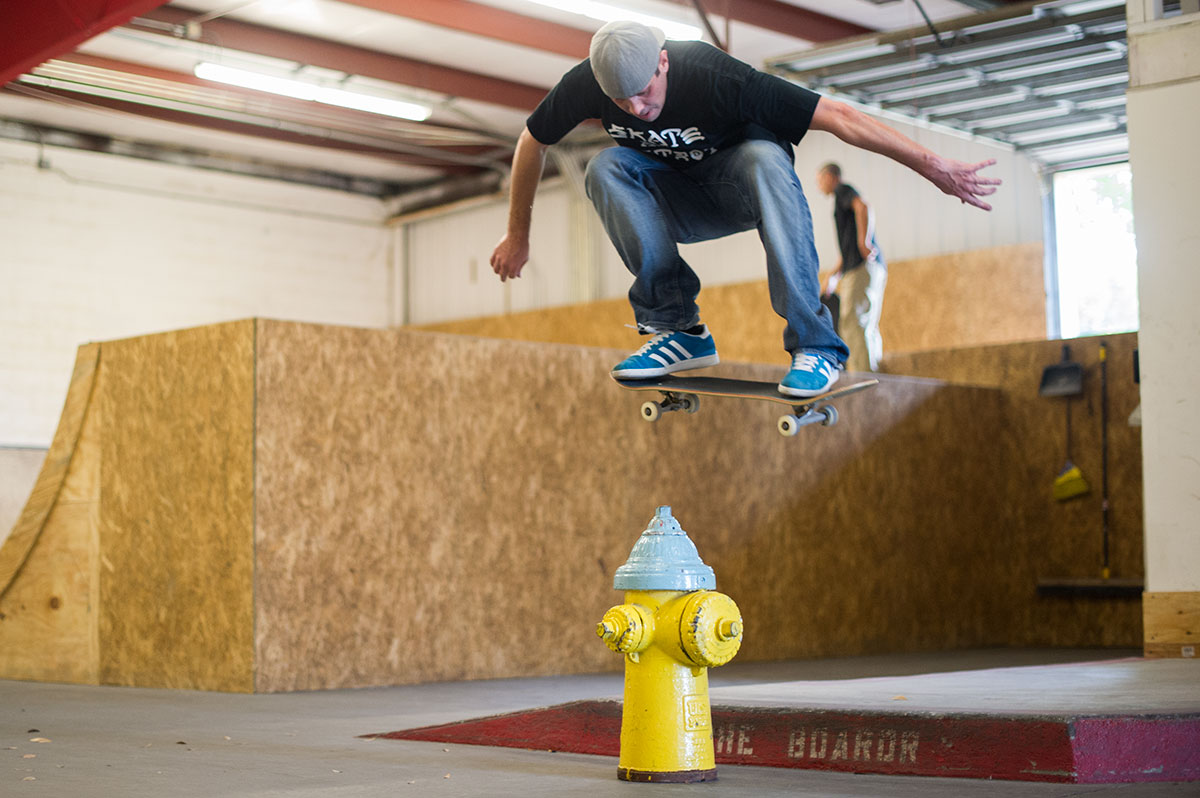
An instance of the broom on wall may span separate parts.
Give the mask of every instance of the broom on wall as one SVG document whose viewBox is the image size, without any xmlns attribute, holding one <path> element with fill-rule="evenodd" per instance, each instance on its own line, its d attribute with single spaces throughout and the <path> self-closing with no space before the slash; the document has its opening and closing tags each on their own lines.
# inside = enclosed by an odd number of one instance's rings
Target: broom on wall
<svg viewBox="0 0 1200 798">
<path fill-rule="evenodd" d="M 1044 397 L 1064 397 L 1066 425 L 1065 464 L 1054 481 L 1053 488 L 1053 497 L 1062 502 L 1088 493 L 1090 488 L 1080 469 L 1073 462 L 1071 455 L 1071 399 L 1083 393 L 1083 369 L 1080 363 L 1071 361 L 1069 345 L 1063 344 L 1062 349 L 1062 361 L 1044 368 L 1038 394 Z"/>
<path fill-rule="evenodd" d="M 1037 582 L 1038 596 L 1109 598 L 1140 598 L 1145 585 L 1141 579 L 1111 579 L 1109 555 L 1108 433 L 1107 344 L 1101 340 L 1099 348 L 1099 359 L 1101 383 L 1101 473 L 1102 563 L 1100 579 L 1042 579 Z M 1045 368 L 1038 392 L 1043 396 L 1066 396 L 1067 406 L 1066 414 L 1067 454 L 1065 466 L 1056 478 L 1053 488 L 1053 496 L 1061 502 L 1089 493 L 1090 488 L 1079 469 L 1071 462 L 1070 451 L 1071 431 L 1070 398 L 1083 393 L 1083 369 L 1081 365 L 1070 360 L 1069 347 L 1064 344 L 1062 362 Z"/>
</svg>

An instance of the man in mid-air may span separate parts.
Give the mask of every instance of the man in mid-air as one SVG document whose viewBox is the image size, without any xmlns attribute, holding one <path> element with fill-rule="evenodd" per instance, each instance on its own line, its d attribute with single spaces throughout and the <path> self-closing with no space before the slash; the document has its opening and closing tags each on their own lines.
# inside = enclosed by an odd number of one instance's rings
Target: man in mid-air
<svg viewBox="0 0 1200 798">
<path fill-rule="evenodd" d="M 679 254 L 677 244 L 709 240 L 756 228 L 765 249 L 772 308 L 787 322 L 782 342 L 793 360 L 778 389 L 787 396 L 812 397 L 830 389 L 849 353 L 820 300 L 817 256 L 813 242 L 811 214 L 793 166 L 792 148 L 810 130 L 826 131 L 848 143 L 895 159 L 959 200 L 990 211 L 981 197 L 993 193 L 1000 181 L 977 174 L 994 160 L 972 165 L 943 158 L 853 108 L 757 70 L 704 42 L 666 41 L 660 30 L 631 22 L 611 22 L 592 38 L 589 57 L 566 73 L 528 119 L 513 158 L 508 229 L 491 256 L 492 269 L 503 280 L 519 277 L 528 259 L 533 200 L 543 169 L 546 150 L 586 119 L 598 119 L 618 146 L 603 150 L 588 163 L 586 190 L 621 258 L 635 278 L 628 295 L 640 331 L 653 337 L 611 370 L 616 379 L 648 378 L 713 365 L 719 361 L 713 336 L 701 321 L 697 302 L 701 281 Z"/>
</svg>

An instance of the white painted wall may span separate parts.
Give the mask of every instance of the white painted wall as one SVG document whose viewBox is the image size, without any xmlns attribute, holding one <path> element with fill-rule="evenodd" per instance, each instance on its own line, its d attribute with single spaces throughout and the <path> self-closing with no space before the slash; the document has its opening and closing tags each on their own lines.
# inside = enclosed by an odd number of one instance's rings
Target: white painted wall
<svg viewBox="0 0 1200 798">
<path fill-rule="evenodd" d="M 385 326 L 392 321 L 392 238 L 383 223 L 384 209 L 378 201 L 337 192 L 78 151 L 46 149 L 47 168 L 39 168 L 37 146 L 0 141 L 0 446 L 47 446 L 52 439 L 79 344 L 254 316 L 365 326 Z"/>
<path fill-rule="evenodd" d="M 1005 181 L 992 203 L 996 210 L 984 212 L 947 197 L 910 170 L 886 158 L 850 147 L 827 133 L 810 133 L 796 149 L 796 167 L 813 212 L 815 240 L 822 264 L 834 265 L 838 257 L 832 215 L 832 201 L 815 189 L 815 173 L 826 161 L 841 163 L 845 178 L 876 208 L 878 236 L 887 258 L 893 260 L 1043 240 L 1040 182 L 1032 161 L 999 145 L 888 120 L 892 126 L 935 152 L 969 163 L 996 158 L 999 163 L 985 172 Z M 571 190 L 565 181 L 545 181 L 535 200 L 530 262 L 520 280 L 501 285 L 487 266 L 491 250 L 505 230 L 507 208 L 503 200 L 461 208 L 435 218 L 423 218 L 401 225 L 409 244 L 404 253 L 412 287 L 409 319 L 414 323 L 427 323 L 625 296 L 632 279 L 591 213 L 592 234 L 599 240 L 598 275 L 591 293 L 578 290 L 580 282 L 571 277 L 573 241 L 579 228 L 568 223 Z M 706 284 L 717 285 L 765 278 L 765 259 L 756 234 L 751 232 L 680 248 Z"/>
<path fill-rule="evenodd" d="M 12 527 L 18 519 L 35 483 L 46 454 L 46 449 L 22 448 L 0 448 L 0 546 L 2 546 Z"/>
<path fill-rule="evenodd" d="M 1200 315 L 1196 314 L 1200 291 L 1200 158 L 1196 152 L 1200 136 L 1200 59 L 1187 56 L 1200 53 L 1200 13 L 1191 16 L 1130 27 L 1132 87 L 1127 96 L 1139 282 L 1141 395 L 1145 502 L 1146 587 L 1150 591 L 1200 591 Z"/>
</svg>

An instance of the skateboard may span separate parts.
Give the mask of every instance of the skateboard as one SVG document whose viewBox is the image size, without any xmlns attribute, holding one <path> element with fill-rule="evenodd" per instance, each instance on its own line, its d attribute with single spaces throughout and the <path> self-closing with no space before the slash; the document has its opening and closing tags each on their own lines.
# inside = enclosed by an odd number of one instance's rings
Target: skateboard
<svg viewBox="0 0 1200 798">
<path fill-rule="evenodd" d="M 659 401 L 647 401 L 640 407 L 643 420 L 654 422 L 665 412 L 682 411 L 693 414 L 699 410 L 699 396 L 731 397 L 769 401 L 790 406 L 793 411 L 778 418 L 777 430 L 787 438 L 796 435 L 801 427 L 817 423 L 829 427 L 838 421 L 838 412 L 831 402 L 845 396 L 875 387 L 880 381 L 872 379 L 842 386 L 814 397 L 794 397 L 781 394 L 777 388 L 777 383 L 703 376 L 680 376 L 669 375 L 658 378 L 615 380 L 622 388 L 635 391 L 657 391 L 664 397 Z"/>
</svg>

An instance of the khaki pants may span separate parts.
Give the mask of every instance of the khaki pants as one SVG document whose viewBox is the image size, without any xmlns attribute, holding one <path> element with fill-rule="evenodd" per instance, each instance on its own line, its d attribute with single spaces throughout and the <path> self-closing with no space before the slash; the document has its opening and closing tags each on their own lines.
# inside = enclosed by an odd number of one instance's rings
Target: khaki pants
<svg viewBox="0 0 1200 798">
<path fill-rule="evenodd" d="M 872 256 L 866 263 L 844 274 L 837 287 L 841 309 L 839 324 L 839 333 L 850 349 L 850 355 L 845 368 L 850 371 L 876 371 L 882 354 L 882 341 L 879 331 L 879 322 L 883 297 L 887 279 L 886 263 Z"/>
</svg>

